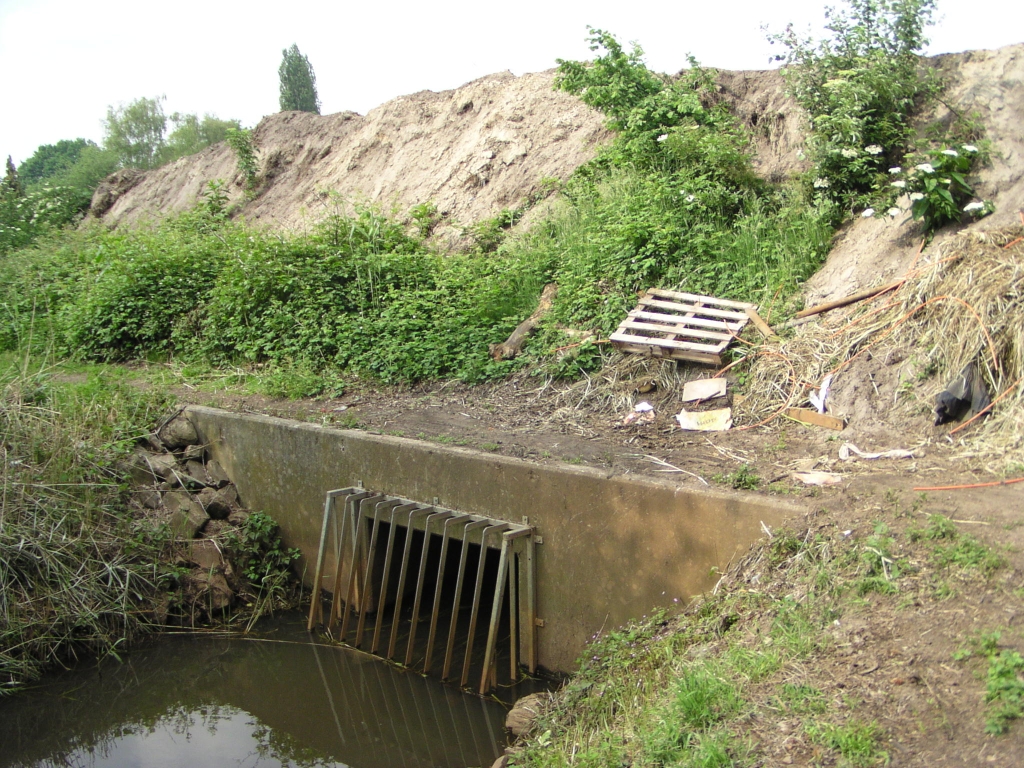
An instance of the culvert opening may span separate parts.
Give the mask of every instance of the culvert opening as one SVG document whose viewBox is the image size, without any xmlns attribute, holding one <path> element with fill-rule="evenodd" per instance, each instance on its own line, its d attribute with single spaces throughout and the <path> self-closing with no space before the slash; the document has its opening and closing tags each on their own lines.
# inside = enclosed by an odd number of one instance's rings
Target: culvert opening
<svg viewBox="0 0 1024 768">
<path fill-rule="evenodd" d="M 503 668 L 511 681 L 517 680 L 520 664 L 536 671 L 536 596 L 533 529 L 529 526 L 468 514 L 358 488 L 345 488 L 327 493 L 314 581 L 317 588 L 310 610 L 308 629 L 321 625 L 338 640 L 448 680 L 458 679 L 463 688 L 478 679 L 481 695 L 497 685 Z M 324 616 L 322 590 L 331 592 L 330 611 Z"/>
</svg>

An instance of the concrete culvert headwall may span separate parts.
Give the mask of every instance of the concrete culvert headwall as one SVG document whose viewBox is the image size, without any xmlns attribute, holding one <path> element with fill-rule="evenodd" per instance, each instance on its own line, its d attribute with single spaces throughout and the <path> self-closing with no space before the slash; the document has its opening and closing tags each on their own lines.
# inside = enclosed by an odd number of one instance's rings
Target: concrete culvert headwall
<svg viewBox="0 0 1024 768">
<path fill-rule="evenodd" d="M 596 469 L 555 464 L 541 465 L 517 459 L 412 440 L 193 406 L 186 411 L 211 455 L 227 471 L 247 507 L 269 513 L 279 522 L 285 544 L 300 548 L 305 580 L 311 584 L 318 552 L 327 491 L 360 485 L 377 493 L 534 528 L 537 662 L 551 671 L 569 671 L 590 638 L 658 608 L 672 606 L 713 587 L 722 569 L 762 534 L 762 524 L 774 526 L 804 509 L 754 495 L 681 487 L 669 480 L 610 474 Z M 321 579 L 325 588 L 334 583 L 333 571 Z"/>
</svg>

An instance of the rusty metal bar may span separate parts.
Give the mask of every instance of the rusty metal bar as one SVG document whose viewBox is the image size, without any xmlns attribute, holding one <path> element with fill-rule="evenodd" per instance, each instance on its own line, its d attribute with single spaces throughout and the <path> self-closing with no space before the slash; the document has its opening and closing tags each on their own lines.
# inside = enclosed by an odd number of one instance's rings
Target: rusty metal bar
<svg viewBox="0 0 1024 768">
<path fill-rule="evenodd" d="M 367 492 L 366 494 L 355 494 L 347 500 L 351 511 L 351 521 L 354 533 L 353 540 L 353 549 L 350 560 L 347 583 L 344 600 L 345 608 L 338 639 L 344 640 L 347 635 L 348 626 L 355 600 L 359 570 L 357 563 L 362 553 L 360 549 L 365 547 L 364 526 L 362 522 L 361 510 L 363 502 L 385 497 Z"/>
<path fill-rule="evenodd" d="M 468 681 L 471 662 L 471 654 L 474 641 L 481 597 L 487 550 L 486 545 L 487 538 L 490 533 L 505 530 L 509 527 L 507 523 L 490 524 L 482 531 L 481 538 L 476 580 L 475 582 L 466 650 L 464 657 L 463 668 L 459 686 L 465 687 Z"/>
<path fill-rule="evenodd" d="M 341 516 L 341 526 L 339 534 L 337 562 L 332 594 L 331 611 L 326 625 L 329 631 L 340 618 L 341 607 L 342 603 L 348 608 L 347 596 L 343 598 L 341 589 L 343 556 L 345 552 L 345 536 L 348 529 L 352 528 L 354 538 L 355 530 L 349 522 L 353 514 L 350 510 L 354 509 L 354 501 L 372 494 L 353 489 L 351 493 L 345 498 L 340 516 L 336 504 L 334 508 L 335 519 Z M 353 562 L 355 555 L 355 543 L 353 539 L 353 551 L 349 554 L 348 561 Z"/>
<path fill-rule="evenodd" d="M 408 515 L 406 523 L 406 536 L 403 548 L 402 562 L 400 568 L 400 576 L 397 591 L 391 631 L 386 659 L 392 659 L 395 652 L 400 624 L 400 617 L 407 576 L 413 536 L 413 521 L 416 515 L 430 514 L 432 507 L 421 507 L 414 502 L 400 506 L 397 511 L 407 511 Z"/>
<path fill-rule="evenodd" d="M 365 569 L 359 603 L 359 614 L 357 623 L 355 639 L 353 645 L 358 648 L 361 644 L 365 625 L 366 613 L 369 607 L 369 603 L 372 590 L 371 582 L 382 509 L 381 508 L 387 501 L 386 496 L 376 496 L 360 502 L 357 523 L 362 524 L 362 518 L 366 516 L 366 508 L 371 502 L 374 506 L 373 520 L 370 539 L 367 547 L 365 561 Z"/>
<path fill-rule="evenodd" d="M 418 569 L 409 634 L 404 664 L 408 667 L 412 662 L 418 625 L 429 547 L 430 526 L 436 519 L 443 519 L 453 514 L 446 511 L 433 511 L 434 507 L 427 507 L 433 512 L 425 519 L 424 532 L 424 537 Z"/>
<path fill-rule="evenodd" d="M 391 513 L 389 521 L 389 534 L 386 547 L 385 560 L 383 568 L 381 590 L 376 612 L 376 618 L 370 652 L 375 654 L 379 646 L 380 635 L 382 630 L 390 573 L 397 528 L 396 522 L 397 510 L 401 508 L 401 502 L 397 500 L 385 503 L 391 505 Z"/>
<path fill-rule="evenodd" d="M 452 660 L 459 606 L 464 579 L 470 529 L 489 526 L 492 522 L 488 520 L 468 522 L 463 530 L 462 542 L 453 607 L 442 675 L 442 679 L 448 679 Z"/>
<path fill-rule="evenodd" d="M 442 541 L 439 564 L 433 599 L 430 624 L 424 664 L 424 674 L 429 673 L 434 645 L 441 603 L 441 594 L 445 567 L 450 538 L 450 529 L 453 524 L 466 520 L 470 516 L 456 514 L 445 521 L 443 528 Z M 421 562 L 421 567 L 425 568 L 425 560 Z"/>
</svg>

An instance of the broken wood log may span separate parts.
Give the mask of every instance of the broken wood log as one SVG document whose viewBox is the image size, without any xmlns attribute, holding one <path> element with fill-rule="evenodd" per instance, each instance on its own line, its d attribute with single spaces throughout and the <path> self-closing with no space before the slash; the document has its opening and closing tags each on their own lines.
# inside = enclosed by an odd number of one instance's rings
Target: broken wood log
<svg viewBox="0 0 1024 768">
<path fill-rule="evenodd" d="M 546 313 L 552 308 L 554 298 L 557 292 L 557 285 L 553 283 L 545 286 L 536 309 L 528 318 L 518 325 L 506 341 L 500 344 L 493 344 L 488 348 L 493 359 L 497 361 L 513 359 L 520 353 L 527 338 Z"/>
<path fill-rule="evenodd" d="M 871 298 L 899 287 L 904 281 L 898 281 L 885 286 L 876 287 L 855 293 L 842 298 L 807 308 L 796 313 L 794 318 L 803 318 L 818 314 L 864 300 Z"/>
</svg>

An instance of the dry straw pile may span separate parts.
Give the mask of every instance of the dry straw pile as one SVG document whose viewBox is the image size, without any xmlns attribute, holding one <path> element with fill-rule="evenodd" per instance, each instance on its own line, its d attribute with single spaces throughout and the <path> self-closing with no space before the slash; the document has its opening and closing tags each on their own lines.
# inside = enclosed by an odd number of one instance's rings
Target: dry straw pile
<svg viewBox="0 0 1024 768">
<path fill-rule="evenodd" d="M 1024 275 L 1024 227 L 1015 227 L 994 232 L 965 232 L 933 249 L 913 265 L 898 288 L 853 308 L 848 314 L 836 312 L 799 327 L 794 337 L 761 346 L 748 355 L 747 390 L 751 395 L 737 409 L 737 424 L 748 425 L 769 422 L 788 405 L 801 405 L 828 373 L 856 375 L 869 350 L 876 356 L 894 348 L 910 349 L 922 359 L 922 370 L 930 374 L 917 384 L 917 404 L 931 402 L 948 381 L 972 361 L 978 364 L 994 403 L 988 415 L 951 432 L 961 449 L 961 456 L 981 459 L 990 469 L 1003 470 L 1024 460 Z"/>
</svg>

